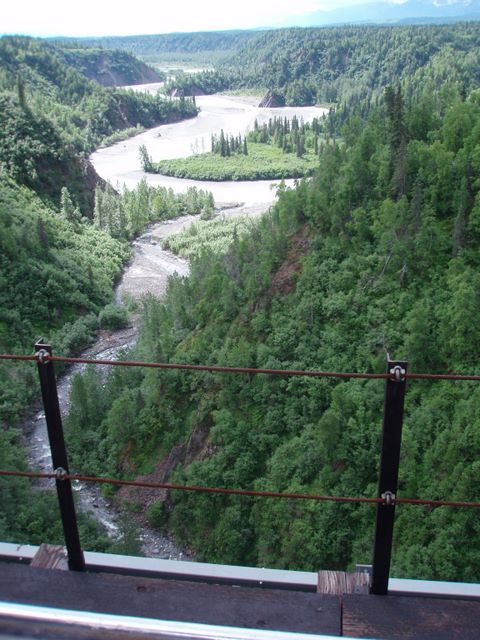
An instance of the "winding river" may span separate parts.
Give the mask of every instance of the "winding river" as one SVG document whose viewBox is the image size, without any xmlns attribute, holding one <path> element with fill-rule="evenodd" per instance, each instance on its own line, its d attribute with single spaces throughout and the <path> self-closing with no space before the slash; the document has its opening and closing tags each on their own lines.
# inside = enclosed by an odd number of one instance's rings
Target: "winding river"
<svg viewBox="0 0 480 640">
<path fill-rule="evenodd" d="M 134 137 L 106 148 L 100 149 L 91 156 L 91 160 L 98 174 L 113 185 L 124 184 L 128 187 L 133 187 L 144 177 L 150 185 L 170 187 L 176 192 L 184 192 L 190 185 L 211 191 L 217 204 L 236 202 L 268 206 L 275 199 L 275 181 L 233 181 L 217 182 L 188 180 L 153 174 L 145 174 L 141 169 L 139 154 L 139 147 L 144 144 L 154 161 L 188 156 L 210 150 L 211 134 L 220 134 L 221 128 L 226 133 L 235 135 L 244 134 L 253 129 L 256 119 L 260 125 L 276 116 L 291 118 L 295 115 L 309 123 L 316 117 L 320 117 L 328 110 L 318 107 L 258 108 L 259 98 L 249 97 L 230 97 L 216 94 L 196 97 L 196 102 L 201 111 L 196 118 L 172 124 L 159 126 Z M 156 91 L 161 84 L 149 84 L 130 88 L 140 91 Z M 291 185 L 294 181 L 285 181 Z"/>
<path fill-rule="evenodd" d="M 170 187 L 176 192 L 182 192 L 191 186 L 212 191 L 217 209 L 221 209 L 225 215 L 257 215 L 268 209 L 275 197 L 275 181 L 225 182 L 221 183 L 186 180 L 144 173 L 140 170 L 139 147 L 144 144 L 154 160 L 188 156 L 208 149 L 211 135 L 222 130 L 231 134 L 245 133 L 252 128 L 256 118 L 260 124 L 275 116 L 291 118 L 294 114 L 306 122 L 322 115 L 326 110 L 314 107 L 271 109 L 261 109 L 255 106 L 259 98 L 237 98 L 215 95 L 196 98 L 201 110 L 198 117 L 178 123 L 160 126 L 106 148 L 98 149 L 90 158 L 98 174 L 114 186 L 125 184 L 132 189 L 144 177 L 149 184 Z M 169 276 L 176 272 L 181 275 L 188 275 L 188 262 L 161 248 L 162 239 L 179 231 L 192 223 L 194 216 L 185 216 L 176 220 L 154 224 L 133 242 L 134 255 L 116 290 L 116 299 L 120 301 L 125 292 L 138 299 L 147 293 L 159 296 L 164 294 Z M 80 508 L 93 515 L 114 539 L 120 535 L 120 515 L 112 503 L 104 498 L 97 487 L 75 483 Z M 52 470 L 44 412 L 37 411 L 25 422 L 24 429 L 28 433 L 29 463 L 33 469 Z M 138 332 L 138 318 L 133 318 L 132 326 L 126 330 L 101 333 L 94 345 L 85 350 L 80 356 L 90 358 L 115 359 L 119 352 L 135 343 Z M 153 530 L 143 527 L 140 536 L 142 553 L 148 557 L 179 559 L 185 557 L 185 552 L 178 548 L 172 540 Z M 62 415 L 68 414 L 71 383 L 74 375 L 82 371 L 85 365 L 74 365 L 57 382 Z M 160 85 L 143 85 L 131 88 L 136 90 L 155 92 Z"/>
</svg>

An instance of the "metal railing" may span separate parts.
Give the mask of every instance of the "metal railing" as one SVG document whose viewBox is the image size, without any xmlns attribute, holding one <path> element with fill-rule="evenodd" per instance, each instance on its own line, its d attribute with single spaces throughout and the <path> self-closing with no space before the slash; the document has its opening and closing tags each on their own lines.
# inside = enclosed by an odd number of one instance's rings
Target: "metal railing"
<svg viewBox="0 0 480 640">
<path fill-rule="evenodd" d="M 313 371 L 261 369 L 204 365 L 102 360 L 57 357 L 53 355 L 51 346 L 40 340 L 35 343 L 35 354 L 30 356 L 0 355 L 0 359 L 35 361 L 37 365 L 52 458 L 53 471 L 49 473 L 1 470 L 0 475 L 55 478 L 56 487 L 70 570 L 85 571 L 85 561 L 80 541 L 71 484 L 74 480 L 141 487 L 176 490 L 242 495 L 260 497 L 360 503 L 372 503 L 376 505 L 376 515 L 370 592 L 379 595 L 387 594 L 392 551 L 395 510 L 397 504 L 407 504 L 480 508 L 480 502 L 445 501 L 398 497 L 397 492 L 406 384 L 408 379 L 457 380 L 480 380 L 480 376 L 445 374 L 424 374 L 408 373 L 407 361 L 388 360 L 386 373 L 348 373 Z M 357 497 L 261 491 L 237 489 L 122 480 L 88 476 L 70 473 L 58 397 L 54 362 L 87 363 L 112 366 L 133 366 L 240 374 L 238 373 L 290 376 L 383 379 L 385 384 L 381 453 L 377 497 Z"/>
</svg>

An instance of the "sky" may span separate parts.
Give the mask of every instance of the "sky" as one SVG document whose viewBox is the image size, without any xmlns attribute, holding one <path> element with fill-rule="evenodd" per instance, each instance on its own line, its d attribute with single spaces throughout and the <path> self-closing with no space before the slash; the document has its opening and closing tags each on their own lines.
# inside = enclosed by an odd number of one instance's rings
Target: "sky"
<svg viewBox="0 0 480 640">
<path fill-rule="evenodd" d="M 222 0 L 138 0 L 127 2 L 107 0 L 83 0 L 77 3 L 66 0 L 14 0 L 4 2 L 0 12 L 0 34 L 18 34 L 44 37 L 53 36 L 75 36 L 130 35 L 237 29 L 245 29 L 283 25 L 287 22 L 305 13 L 322 10 L 326 11 L 356 4 L 364 4 L 370 0 L 242 0 L 238 3 Z"/>
</svg>

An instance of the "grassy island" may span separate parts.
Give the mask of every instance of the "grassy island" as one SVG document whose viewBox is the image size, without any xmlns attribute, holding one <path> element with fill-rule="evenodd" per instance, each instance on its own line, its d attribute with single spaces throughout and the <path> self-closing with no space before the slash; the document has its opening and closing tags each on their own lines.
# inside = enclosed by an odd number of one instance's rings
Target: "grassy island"
<svg viewBox="0 0 480 640">
<path fill-rule="evenodd" d="M 145 171 L 181 178 L 187 178 L 198 180 L 224 181 L 298 178 L 312 175 L 318 164 L 319 141 L 323 132 L 323 124 L 316 118 L 311 124 L 300 121 L 294 116 L 291 121 L 276 117 L 260 126 L 256 120 L 254 130 L 244 137 L 225 134 L 222 129 L 219 136 L 213 134 L 211 142 L 211 152 L 195 155 L 185 158 L 153 162 L 145 149 L 140 149 L 142 165 Z"/>
<path fill-rule="evenodd" d="M 244 180 L 275 179 L 302 177 L 312 175 L 318 163 L 318 158 L 313 151 L 308 151 L 300 158 L 292 154 L 283 153 L 281 149 L 269 145 L 258 143 L 250 143 L 248 149 L 248 155 L 242 155 L 238 154 L 224 157 L 210 152 L 192 156 L 188 158 L 161 161 L 153 164 L 153 172 L 180 178 L 188 178 L 196 180 L 224 181 L 231 180 L 235 181 Z"/>
</svg>

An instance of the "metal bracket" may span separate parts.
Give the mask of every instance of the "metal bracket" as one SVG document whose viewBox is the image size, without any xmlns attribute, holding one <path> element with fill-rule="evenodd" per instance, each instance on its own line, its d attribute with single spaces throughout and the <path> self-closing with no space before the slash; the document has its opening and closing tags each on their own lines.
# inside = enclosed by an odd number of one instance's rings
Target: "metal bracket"
<svg viewBox="0 0 480 640">
<path fill-rule="evenodd" d="M 382 492 L 381 496 L 386 506 L 391 506 L 395 505 L 395 501 L 396 497 L 395 493 L 394 493 L 390 491 L 387 491 L 383 493 Z"/>
<path fill-rule="evenodd" d="M 65 480 L 67 476 L 67 474 L 66 470 L 62 467 L 59 467 L 54 470 L 55 479 L 58 480 Z"/>
<path fill-rule="evenodd" d="M 49 352 L 45 349 L 41 349 L 35 353 L 35 355 L 37 359 L 40 364 L 46 364 L 47 360 L 45 359 L 50 356 Z"/>
<path fill-rule="evenodd" d="M 405 379 L 406 370 L 400 366 L 398 365 L 390 369 L 390 373 L 393 377 L 394 381 L 399 382 L 404 381 Z"/>
</svg>

